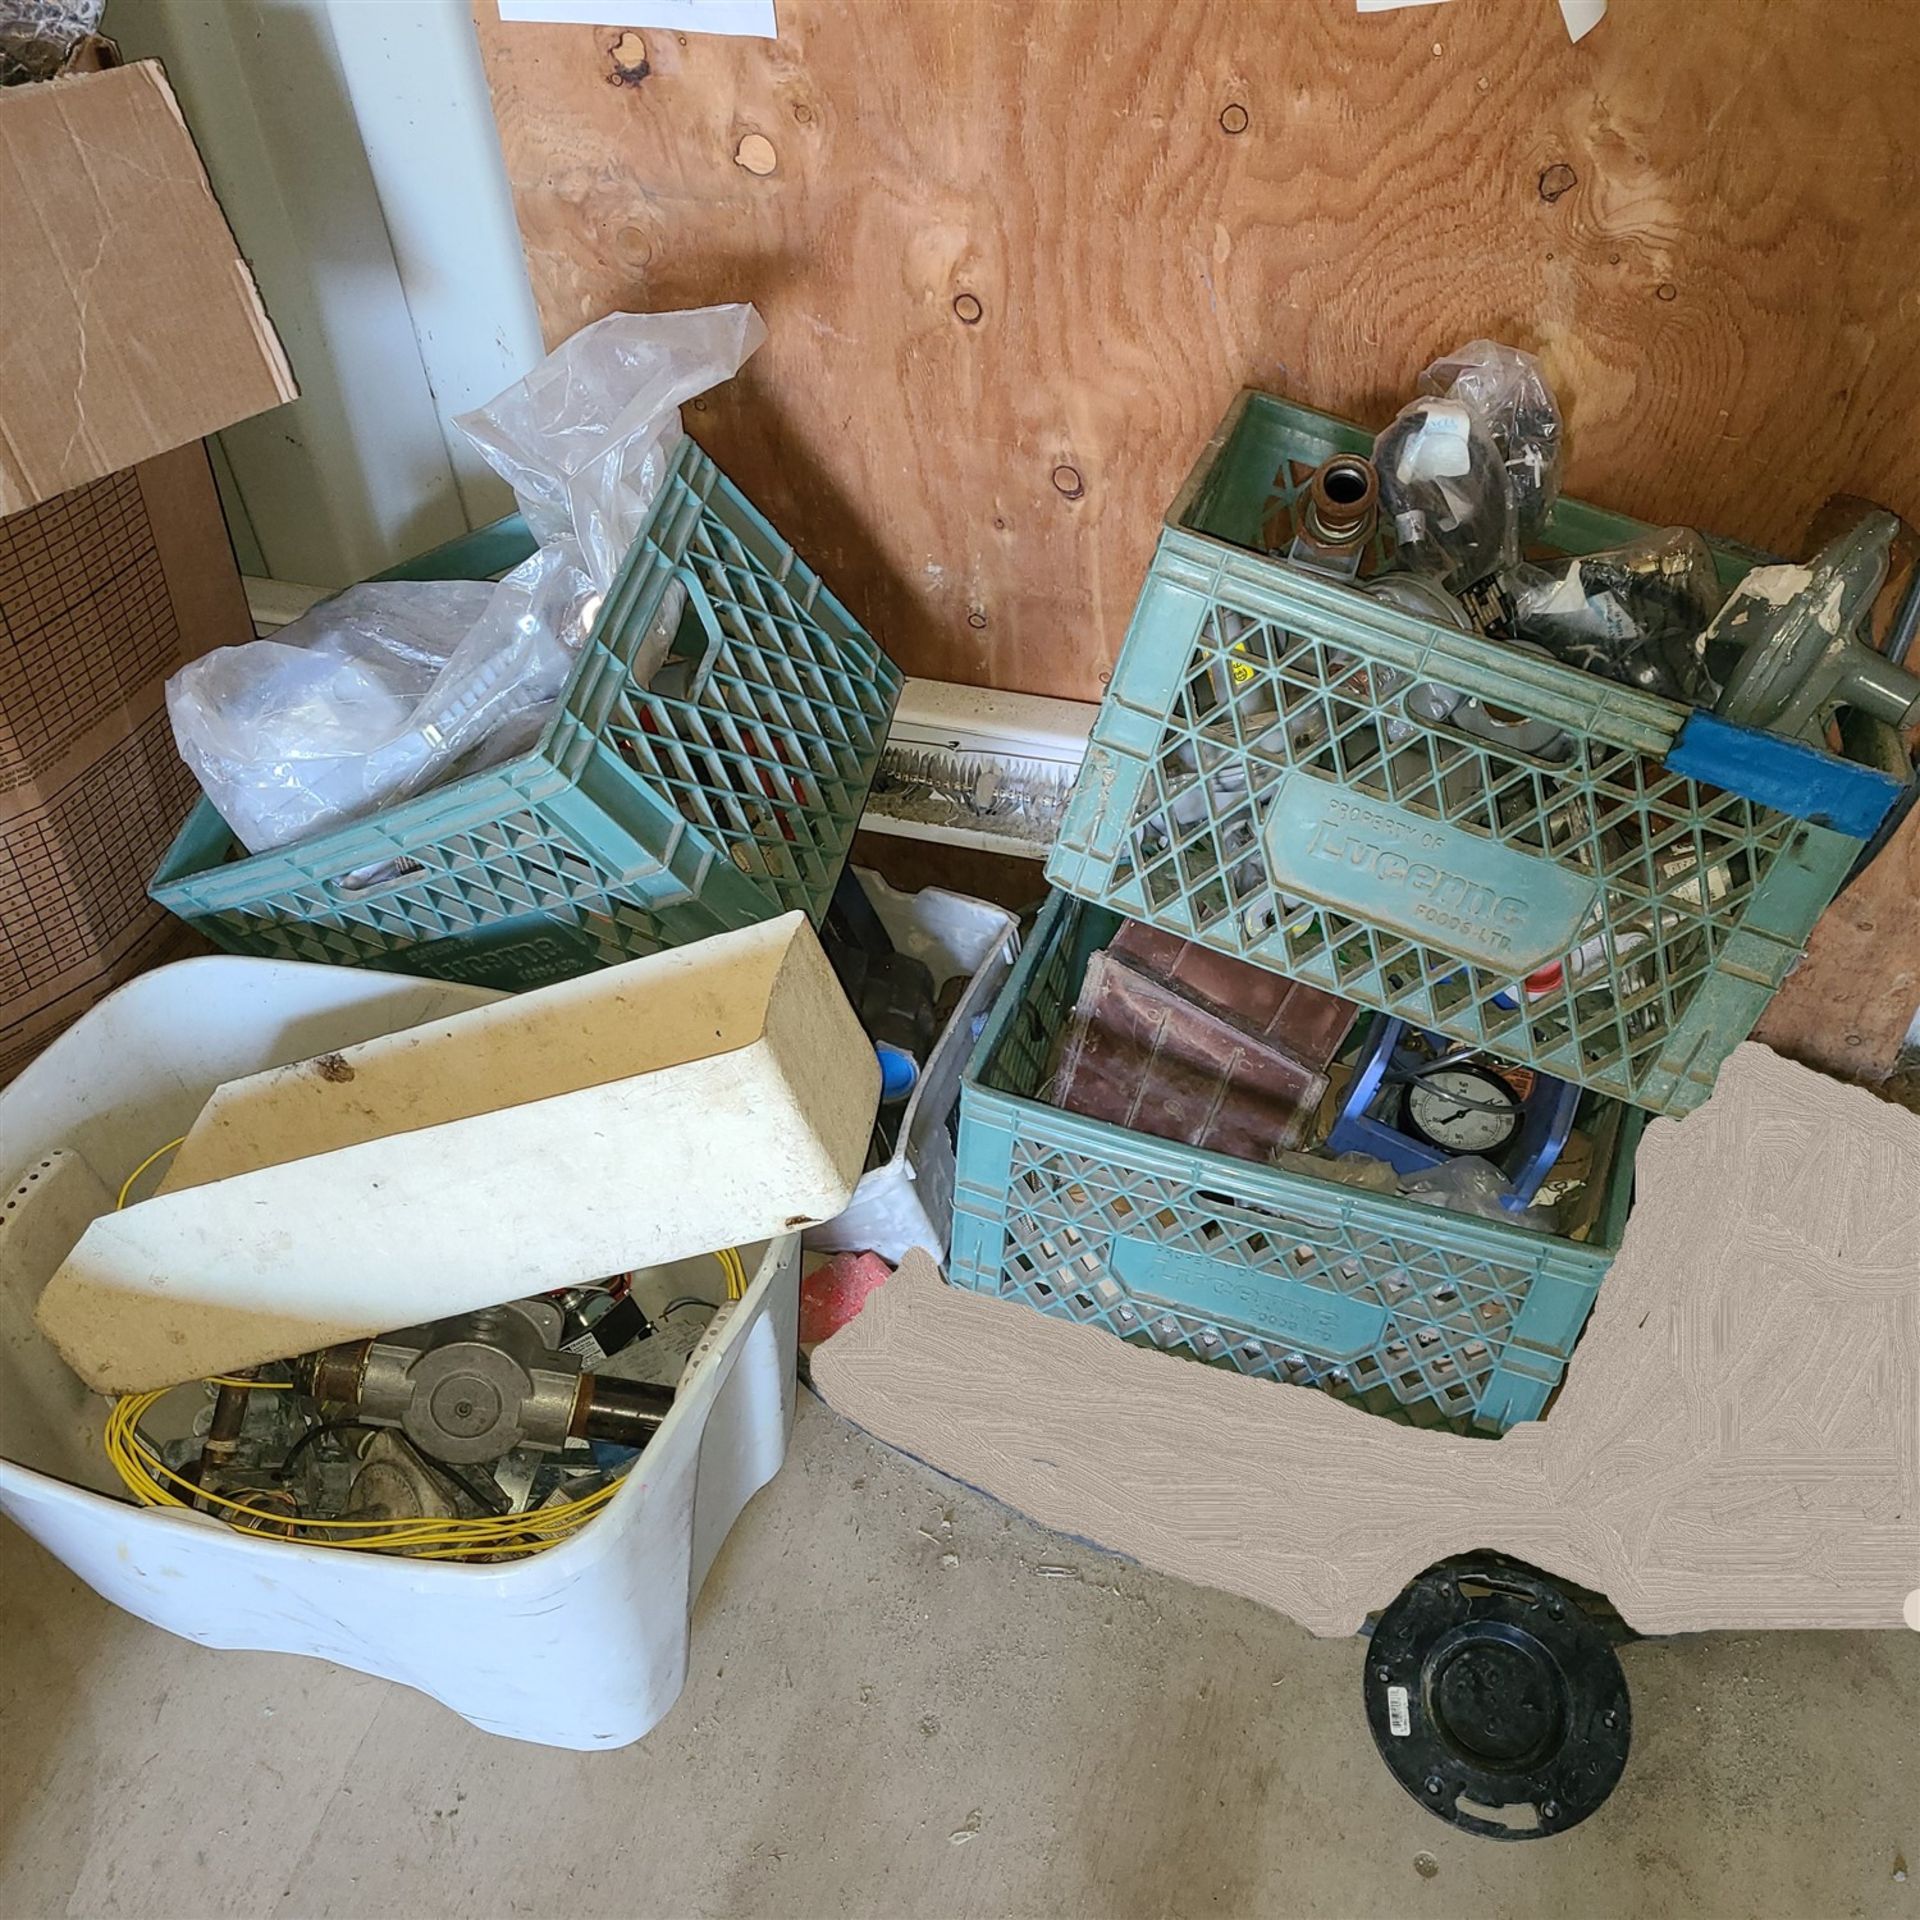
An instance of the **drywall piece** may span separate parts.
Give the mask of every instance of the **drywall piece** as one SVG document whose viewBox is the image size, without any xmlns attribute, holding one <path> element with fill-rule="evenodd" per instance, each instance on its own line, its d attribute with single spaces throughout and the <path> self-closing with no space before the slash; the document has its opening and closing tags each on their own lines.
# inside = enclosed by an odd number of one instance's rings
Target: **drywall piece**
<svg viewBox="0 0 1920 1920">
<path fill-rule="evenodd" d="M 804 916 L 796 913 L 219 1087 L 193 1126 L 156 1198 L 95 1221 L 41 1295 L 36 1323 L 86 1383 L 107 1393 L 150 1389 L 584 1280 L 792 1231 L 838 1214 L 859 1179 L 878 1096 L 878 1063 Z"/>
<path fill-rule="evenodd" d="M 1351 1633 L 1421 1569 L 1456 1551 L 1496 1548 L 1605 1594 L 1642 1631 L 1897 1626 L 1920 1578 L 1920 1118 L 1746 1043 L 1727 1061 L 1711 1099 L 1684 1120 L 1655 1120 L 1637 1156 L 1637 1206 L 1559 1397 L 1546 1418 L 1489 1441 L 1407 1428 L 1321 1396 L 1132 1348 L 1108 1334 L 944 1287 L 930 1262 L 915 1253 L 850 1326 L 814 1352 L 811 1377 L 831 1406 L 886 1441 L 1050 1524 L 1173 1574 L 1271 1604 L 1320 1634 Z"/>
</svg>

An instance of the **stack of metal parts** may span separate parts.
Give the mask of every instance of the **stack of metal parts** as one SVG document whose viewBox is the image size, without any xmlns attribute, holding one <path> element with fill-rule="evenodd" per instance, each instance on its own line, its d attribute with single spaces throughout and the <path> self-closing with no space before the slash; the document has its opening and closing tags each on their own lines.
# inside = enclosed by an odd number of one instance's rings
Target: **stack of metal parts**
<svg viewBox="0 0 1920 1920">
<path fill-rule="evenodd" d="M 499 1518 L 559 1510 L 614 1483 L 657 1431 L 674 1404 L 674 1385 L 648 1374 L 654 1330 L 622 1280 L 523 1300 L 333 1347 L 212 1383 L 213 1397 L 187 1430 L 156 1444 L 159 1464 L 211 1512 L 265 1508 L 295 1537 L 311 1526 Z"/>
</svg>

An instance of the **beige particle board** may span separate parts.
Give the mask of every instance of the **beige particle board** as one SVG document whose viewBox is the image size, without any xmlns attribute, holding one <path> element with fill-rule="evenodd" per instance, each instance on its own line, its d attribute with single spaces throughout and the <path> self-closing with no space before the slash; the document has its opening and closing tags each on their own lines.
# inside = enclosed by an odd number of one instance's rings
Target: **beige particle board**
<svg viewBox="0 0 1920 1920">
<path fill-rule="evenodd" d="M 878 1095 L 879 1065 L 804 916 L 793 914 L 221 1086 L 199 1116 L 155 1198 L 95 1220 L 42 1293 L 36 1322 L 86 1384 L 107 1393 L 145 1390 L 648 1265 L 772 1237 L 833 1216 L 844 1207 L 861 1172 Z"/>
<path fill-rule="evenodd" d="M 812 1377 L 829 1404 L 871 1433 L 1039 1520 L 1172 1574 L 1269 1603 L 1319 1634 L 1349 1634 L 1423 1568 L 1455 1552 L 1496 1548 L 1605 1594 L 1641 1631 L 1920 1626 L 1920 1117 L 1747 1043 L 1727 1062 L 1711 1100 L 1684 1120 L 1655 1120 L 1639 1150 L 1636 1209 L 1549 1417 L 1488 1441 L 1407 1428 L 1322 1396 L 1133 1348 L 1105 1333 L 944 1286 L 931 1263 L 914 1255 L 850 1326 L 814 1352 Z"/>
</svg>

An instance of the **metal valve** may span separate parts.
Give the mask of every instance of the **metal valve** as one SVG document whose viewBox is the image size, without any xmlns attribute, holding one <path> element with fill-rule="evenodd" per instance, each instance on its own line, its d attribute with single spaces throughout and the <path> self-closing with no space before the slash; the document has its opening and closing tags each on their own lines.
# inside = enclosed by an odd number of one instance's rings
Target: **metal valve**
<svg viewBox="0 0 1920 1920">
<path fill-rule="evenodd" d="M 1707 648 L 1730 645 L 1743 648 L 1715 710 L 1733 723 L 1819 741 L 1825 711 L 1836 706 L 1857 708 L 1902 730 L 1920 719 L 1920 680 L 1861 641 L 1858 632 L 1886 577 L 1892 539 L 1899 525 L 1894 515 L 1881 511 L 1870 514 L 1822 551 L 1808 568 L 1757 568 L 1735 590 L 1706 634 Z"/>
<path fill-rule="evenodd" d="M 431 1457 L 454 1465 L 490 1462 L 519 1447 L 557 1453 L 571 1439 L 604 1439 L 638 1447 L 658 1428 L 674 1401 L 671 1388 L 582 1372 L 578 1356 L 554 1348 L 562 1327 L 561 1308 L 546 1300 L 522 1300 L 316 1353 L 305 1362 L 314 1398 L 349 1405 L 368 1424 L 397 1428 Z"/>
</svg>

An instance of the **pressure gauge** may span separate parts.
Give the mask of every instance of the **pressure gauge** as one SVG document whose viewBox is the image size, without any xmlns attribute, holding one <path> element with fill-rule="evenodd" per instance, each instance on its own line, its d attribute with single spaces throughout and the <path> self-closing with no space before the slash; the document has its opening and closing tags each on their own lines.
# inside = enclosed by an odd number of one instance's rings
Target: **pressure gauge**
<svg viewBox="0 0 1920 1920">
<path fill-rule="evenodd" d="M 1404 1119 L 1409 1131 L 1429 1145 L 1447 1154 L 1495 1156 L 1513 1141 L 1523 1122 L 1520 1098 L 1497 1074 L 1475 1065 L 1460 1064 L 1435 1068 L 1414 1079 L 1407 1088 Z"/>
</svg>

